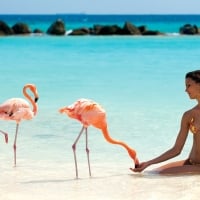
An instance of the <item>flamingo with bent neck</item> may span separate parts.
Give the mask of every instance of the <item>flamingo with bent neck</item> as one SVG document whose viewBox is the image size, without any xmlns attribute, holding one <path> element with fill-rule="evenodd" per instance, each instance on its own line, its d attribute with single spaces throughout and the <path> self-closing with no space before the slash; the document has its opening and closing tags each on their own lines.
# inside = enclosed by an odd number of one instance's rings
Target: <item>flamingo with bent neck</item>
<svg viewBox="0 0 200 200">
<path fill-rule="evenodd" d="M 76 178 L 78 178 L 77 158 L 76 157 L 76 145 L 80 137 L 85 130 L 86 138 L 86 150 L 88 162 L 89 174 L 91 176 L 90 162 L 89 155 L 88 140 L 88 136 L 87 127 L 91 125 L 101 130 L 105 139 L 110 143 L 120 145 L 126 149 L 130 157 L 133 159 L 136 166 L 140 163 L 136 156 L 136 151 L 128 146 L 127 144 L 121 141 L 115 140 L 110 137 L 107 126 L 106 117 L 106 113 L 104 109 L 97 103 L 91 100 L 85 99 L 79 99 L 79 100 L 72 104 L 72 105 L 64 107 L 60 109 L 59 110 L 60 113 L 64 113 L 68 115 L 71 119 L 72 118 L 76 119 L 82 123 L 82 128 L 72 147 L 74 153 L 74 157 L 76 173 Z"/>
<path fill-rule="evenodd" d="M 28 102 L 24 99 L 20 98 L 12 98 L 7 100 L 3 103 L 0 106 L 0 119 L 4 120 L 8 120 L 8 121 L 12 120 L 16 121 L 16 126 L 15 137 L 13 146 L 14 152 L 14 164 L 16 167 L 16 146 L 18 131 L 19 125 L 22 119 L 23 120 L 30 120 L 37 114 L 38 108 L 37 103 L 36 103 L 39 97 L 38 94 L 36 86 L 33 84 L 26 84 L 23 88 L 23 93 L 25 97 L 29 100 L 32 106 L 32 110 Z M 28 89 L 33 93 L 34 97 L 34 99 L 28 94 L 27 89 Z M 5 138 L 7 142 L 7 136 L 5 132 L 1 131 L 1 133 L 5 135 Z"/>
</svg>

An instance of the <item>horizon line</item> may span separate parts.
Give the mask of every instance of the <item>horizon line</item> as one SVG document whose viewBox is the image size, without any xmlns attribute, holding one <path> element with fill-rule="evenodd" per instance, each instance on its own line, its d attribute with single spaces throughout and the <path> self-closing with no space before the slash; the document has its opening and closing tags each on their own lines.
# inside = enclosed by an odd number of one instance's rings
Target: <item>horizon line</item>
<svg viewBox="0 0 200 200">
<path fill-rule="evenodd" d="M 135 14 L 131 13 L 90 13 L 78 12 L 80 13 L 76 12 L 78 13 L 4 13 L 0 13 L 0 17 L 2 15 L 200 15 L 199 13 L 133 13 Z"/>
</svg>

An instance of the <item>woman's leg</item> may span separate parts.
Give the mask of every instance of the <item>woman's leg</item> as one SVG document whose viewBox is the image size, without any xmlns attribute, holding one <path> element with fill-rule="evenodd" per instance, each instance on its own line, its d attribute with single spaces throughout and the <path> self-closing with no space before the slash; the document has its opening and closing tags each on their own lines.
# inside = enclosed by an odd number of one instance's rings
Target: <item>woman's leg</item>
<svg viewBox="0 0 200 200">
<path fill-rule="evenodd" d="M 173 162 L 162 166 L 152 171 L 155 171 L 156 173 L 163 174 L 178 174 L 185 173 L 183 174 L 188 173 L 200 173 L 200 165 L 189 165 L 191 164 L 187 163 L 187 160 L 183 160 L 181 161 Z"/>
</svg>

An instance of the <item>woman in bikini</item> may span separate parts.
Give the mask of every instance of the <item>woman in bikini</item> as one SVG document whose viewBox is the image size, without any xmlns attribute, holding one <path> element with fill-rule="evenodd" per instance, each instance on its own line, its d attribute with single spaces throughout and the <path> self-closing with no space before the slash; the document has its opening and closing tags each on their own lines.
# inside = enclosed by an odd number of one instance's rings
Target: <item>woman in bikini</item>
<svg viewBox="0 0 200 200">
<path fill-rule="evenodd" d="M 174 162 L 167 164 L 156 169 L 155 172 L 163 174 L 163 173 L 167 174 L 176 173 L 187 173 L 185 172 L 194 173 L 200 173 L 200 70 L 198 70 L 187 73 L 185 77 L 186 91 L 191 99 L 197 99 L 197 105 L 191 109 L 185 112 L 182 117 L 180 130 L 176 139 L 174 146 L 164 153 L 157 157 L 145 162 L 141 163 L 133 169 L 131 168 L 132 171 L 137 172 L 142 172 L 143 170 L 151 165 L 160 163 L 175 157 L 179 155 L 182 150 L 188 135 L 189 131 L 193 134 L 193 143 L 191 151 L 188 158 L 185 160 Z"/>
</svg>

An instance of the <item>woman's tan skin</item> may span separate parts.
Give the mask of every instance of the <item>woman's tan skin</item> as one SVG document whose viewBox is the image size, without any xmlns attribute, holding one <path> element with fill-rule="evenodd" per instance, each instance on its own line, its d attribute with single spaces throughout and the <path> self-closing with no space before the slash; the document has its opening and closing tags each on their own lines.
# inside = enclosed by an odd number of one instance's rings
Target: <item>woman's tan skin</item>
<svg viewBox="0 0 200 200">
<path fill-rule="evenodd" d="M 193 143 L 191 151 L 188 158 L 190 161 L 189 163 L 184 160 L 179 161 L 170 163 L 162 166 L 153 171 L 161 174 L 194 173 L 200 173 L 200 70 L 195 70 L 197 71 L 190 72 L 186 74 L 185 83 L 186 87 L 185 91 L 189 94 L 190 99 L 197 99 L 197 105 L 183 114 L 181 121 L 180 130 L 177 136 L 175 143 L 172 148 L 171 148 L 159 156 L 150 160 L 140 163 L 135 169 L 131 168 L 132 171 L 137 172 L 141 172 L 148 167 L 154 164 L 157 164 L 166 161 L 175 157 L 179 155 L 183 148 L 190 130 L 191 126 L 191 120 L 194 119 L 192 124 L 195 129 L 195 133 L 193 133 Z"/>
</svg>

